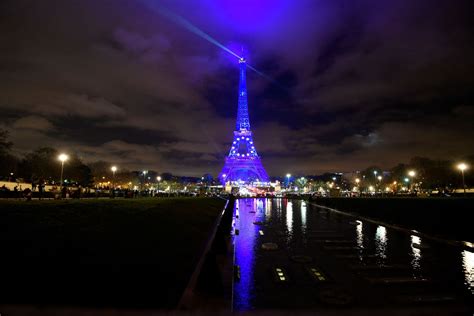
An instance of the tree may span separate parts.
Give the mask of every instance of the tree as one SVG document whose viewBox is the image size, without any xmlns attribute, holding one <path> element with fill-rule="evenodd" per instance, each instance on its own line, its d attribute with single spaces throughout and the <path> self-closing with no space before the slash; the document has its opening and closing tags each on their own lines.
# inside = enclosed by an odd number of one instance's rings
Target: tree
<svg viewBox="0 0 474 316">
<path fill-rule="evenodd" d="M 302 177 L 295 179 L 295 184 L 300 190 L 304 188 L 306 185 L 308 181 L 307 178 L 303 177 Z"/>
<path fill-rule="evenodd" d="M 0 177 L 9 178 L 11 173 L 15 175 L 17 174 L 18 162 L 19 164 L 18 158 L 10 153 L 12 144 L 8 139 L 8 131 L 0 129 Z"/>
<path fill-rule="evenodd" d="M 9 133 L 7 130 L 1 129 L 0 130 L 0 155 L 5 155 L 9 153 L 13 144 L 12 143 L 11 141 L 8 141 Z"/>
<path fill-rule="evenodd" d="M 20 164 L 19 172 L 22 177 L 26 180 L 36 181 L 40 179 L 49 180 L 59 181 L 60 175 L 60 164 L 57 159 L 58 153 L 56 149 L 49 147 L 41 147 L 30 153 L 26 154 Z"/>
<path fill-rule="evenodd" d="M 72 154 L 67 162 L 67 169 L 65 169 L 64 175 L 65 179 L 70 179 L 71 182 L 76 183 L 84 187 L 89 186 L 93 183 L 93 178 L 91 169 L 86 165 L 82 161 L 77 154 Z"/>
</svg>

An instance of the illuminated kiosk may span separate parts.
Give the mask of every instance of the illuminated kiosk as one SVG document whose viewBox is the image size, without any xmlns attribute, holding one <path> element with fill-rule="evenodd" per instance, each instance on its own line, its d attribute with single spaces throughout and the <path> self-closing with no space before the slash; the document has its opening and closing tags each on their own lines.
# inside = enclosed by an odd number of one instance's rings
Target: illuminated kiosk
<svg viewBox="0 0 474 316">
<path fill-rule="evenodd" d="M 248 109 L 246 79 L 246 62 L 244 58 L 240 58 L 239 63 L 240 72 L 239 83 L 238 109 L 236 127 L 232 144 L 228 155 L 225 160 L 225 164 L 219 176 L 221 183 L 233 186 L 241 186 L 256 183 L 260 185 L 268 185 L 269 178 L 257 153 L 253 140 L 252 133 L 250 129 L 250 125 Z"/>
</svg>

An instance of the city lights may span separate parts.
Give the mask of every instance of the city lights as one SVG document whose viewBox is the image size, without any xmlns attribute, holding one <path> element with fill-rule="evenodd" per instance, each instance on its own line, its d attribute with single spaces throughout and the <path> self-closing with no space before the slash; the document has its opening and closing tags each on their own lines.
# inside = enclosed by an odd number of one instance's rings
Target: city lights
<svg viewBox="0 0 474 316">
<path fill-rule="evenodd" d="M 415 178 L 416 172 L 414 170 L 410 170 L 408 173 L 409 176 L 413 178 L 414 176 Z"/>
</svg>

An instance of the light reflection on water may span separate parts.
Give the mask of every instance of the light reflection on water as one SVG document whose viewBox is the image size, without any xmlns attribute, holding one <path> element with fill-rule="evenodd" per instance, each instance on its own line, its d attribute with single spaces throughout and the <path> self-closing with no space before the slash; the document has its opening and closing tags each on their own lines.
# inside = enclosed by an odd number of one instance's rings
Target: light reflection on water
<svg viewBox="0 0 474 316">
<path fill-rule="evenodd" d="M 465 278 L 465 283 L 466 287 L 470 290 L 473 295 L 474 293 L 474 253 L 470 252 L 471 251 L 464 250 L 462 253 L 462 261 Z"/>
<path fill-rule="evenodd" d="M 288 200 L 286 207 L 286 223 L 289 234 L 291 236 L 293 232 L 293 203 L 289 201 Z"/>
<path fill-rule="evenodd" d="M 272 203 L 272 199 L 268 198 L 264 201 L 266 201 L 265 208 L 265 216 L 267 221 L 269 221 L 271 219 Z"/>
<path fill-rule="evenodd" d="M 376 230 L 375 243 L 375 248 L 376 254 L 380 259 L 384 259 L 388 256 L 386 256 L 388 237 L 387 239 L 387 231 L 385 227 L 379 225 Z"/>
<path fill-rule="evenodd" d="M 356 235 L 357 243 L 358 247 L 363 248 L 363 241 L 364 237 L 363 232 L 363 223 L 360 221 L 355 221 L 360 224 L 358 225 L 356 225 Z"/>
<path fill-rule="evenodd" d="M 317 228 L 322 230 L 328 229 L 312 220 L 312 208 L 310 203 L 303 201 L 293 201 L 277 198 L 279 199 L 248 199 L 237 200 L 235 209 L 240 211 L 240 217 L 235 220 L 236 228 L 240 229 L 240 234 L 235 237 L 235 263 L 240 266 L 241 280 L 234 283 L 234 307 L 236 311 L 247 311 L 255 308 L 255 302 L 259 300 L 261 293 L 257 291 L 256 277 L 255 273 L 256 265 L 260 265 L 262 258 L 268 257 L 270 253 L 260 252 L 260 243 L 267 239 L 271 242 L 275 240 L 275 232 L 287 232 L 288 241 L 292 240 L 291 244 L 279 244 L 282 248 L 298 246 L 302 239 L 298 238 L 298 234 L 305 234 L 309 230 Z M 379 259 L 379 263 L 389 264 L 393 262 L 411 265 L 414 276 L 429 273 L 432 266 L 450 259 L 443 254 L 452 254 L 452 252 L 440 252 L 440 256 L 428 261 L 424 258 L 428 252 L 425 248 L 426 238 L 412 235 L 395 234 L 386 227 L 368 222 L 357 221 L 355 232 L 350 228 L 350 235 L 346 234 L 345 238 L 351 238 L 360 249 L 358 253 L 360 261 L 364 258 L 363 251 L 373 254 L 371 245 L 375 245 L 375 254 Z M 462 260 L 455 264 L 459 282 L 463 282 L 470 293 L 474 294 L 474 252 L 458 250 L 462 255 Z M 334 222 L 330 217 L 328 225 L 344 225 L 339 222 Z M 254 225 L 255 220 L 265 222 L 265 226 Z M 429 242 L 435 249 L 443 251 L 444 248 L 438 248 L 435 243 Z M 261 237 L 259 233 L 260 228 L 265 230 L 265 236 Z M 390 241 L 390 252 L 387 247 Z M 310 242 L 308 247 L 314 247 Z M 249 211 L 256 211 L 255 215 Z"/>
<path fill-rule="evenodd" d="M 305 201 L 301 201 L 301 208 L 300 206 L 301 212 L 301 228 L 303 232 L 306 232 L 307 227 L 306 224 L 307 206 Z"/>
<path fill-rule="evenodd" d="M 363 228 L 363 223 L 360 221 L 355 221 L 360 224 L 356 225 L 356 239 L 357 245 L 359 248 L 358 256 L 361 261 L 363 260 L 363 250 L 364 246 L 363 241 L 364 241 Z"/>
<path fill-rule="evenodd" d="M 420 246 L 421 244 L 421 239 L 419 236 L 411 235 L 411 251 L 412 249 L 411 257 L 412 255 L 411 265 L 414 270 L 415 271 L 419 271 L 421 267 L 421 249 L 418 249 L 420 248 L 413 246 L 416 245 Z"/>
</svg>

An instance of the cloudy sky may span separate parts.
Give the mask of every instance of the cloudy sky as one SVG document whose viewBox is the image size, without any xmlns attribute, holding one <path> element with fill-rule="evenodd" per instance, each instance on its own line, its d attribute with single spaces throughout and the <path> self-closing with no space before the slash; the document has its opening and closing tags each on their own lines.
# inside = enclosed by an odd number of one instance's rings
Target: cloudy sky
<svg viewBox="0 0 474 316">
<path fill-rule="evenodd" d="M 40 146 L 51 146 L 70 152 L 76 152 L 87 161 L 106 160 L 131 169 L 151 169 L 185 175 L 217 174 L 229 149 L 236 116 L 238 75 L 237 60 L 169 16 L 177 15 L 232 49 L 246 48 L 250 64 L 275 80 L 270 81 L 252 72 L 248 72 L 250 118 L 257 149 L 269 173 L 275 176 L 287 173 L 316 174 L 328 171 L 350 171 L 376 164 L 386 168 L 417 155 L 455 159 L 474 153 L 474 4 L 472 0 L 402 0 L 384 1 L 362 0 L 239 0 L 168 0 L 164 1 L 152 0 L 3 0 L 0 5 L 0 128 L 9 129 L 16 153 L 20 154 Z"/>
</svg>

